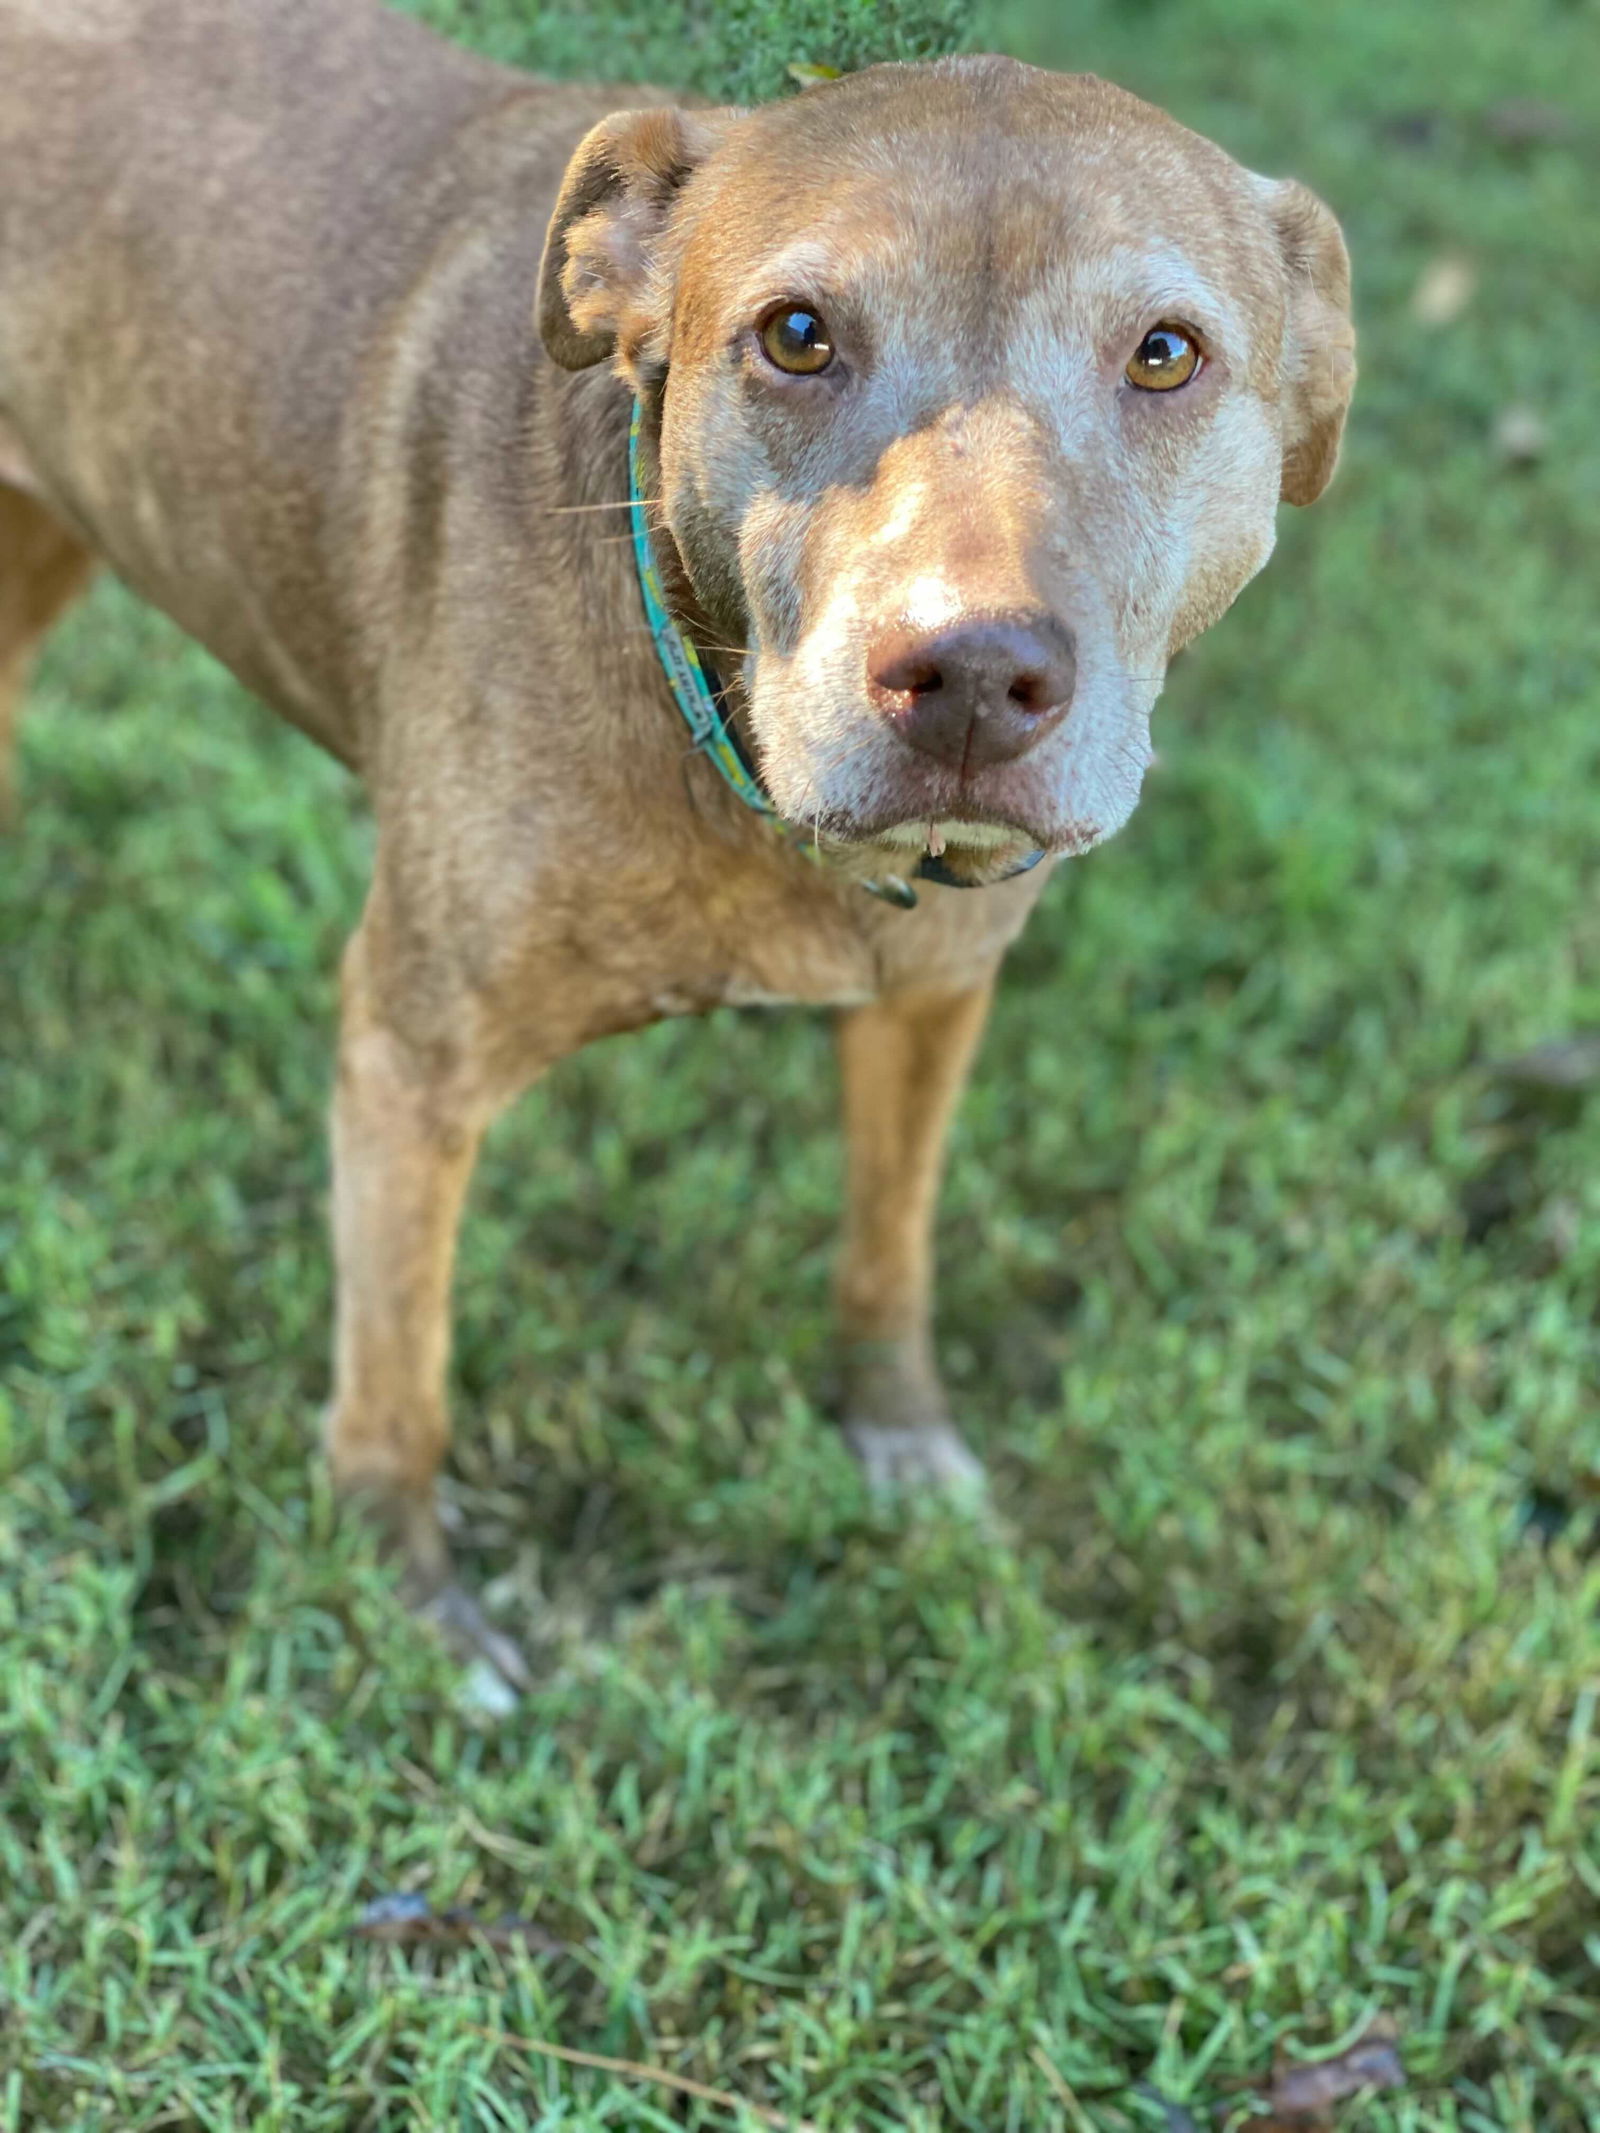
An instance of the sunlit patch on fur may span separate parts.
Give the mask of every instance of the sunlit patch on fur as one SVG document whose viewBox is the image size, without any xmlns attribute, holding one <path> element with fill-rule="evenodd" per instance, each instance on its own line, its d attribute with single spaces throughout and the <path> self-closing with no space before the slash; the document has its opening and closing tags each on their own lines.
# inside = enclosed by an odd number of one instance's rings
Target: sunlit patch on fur
<svg viewBox="0 0 1600 2133">
<path fill-rule="evenodd" d="M 960 590 L 939 573 L 925 573 L 912 579 L 906 589 L 901 618 L 909 626 L 931 632 L 959 616 L 964 606 Z"/>
</svg>

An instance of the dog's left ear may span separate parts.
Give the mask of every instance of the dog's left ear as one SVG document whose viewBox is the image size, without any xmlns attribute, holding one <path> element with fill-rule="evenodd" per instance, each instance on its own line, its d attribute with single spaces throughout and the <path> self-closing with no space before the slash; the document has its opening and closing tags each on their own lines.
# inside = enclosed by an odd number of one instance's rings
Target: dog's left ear
<svg viewBox="0 0 1600 2133">
<path fill-rule="evenodd" d="M 1289 288 L 1283 357 L 1282 413 L 1284 453 L 1281 490 L 1283 500 L 1300 506 L 1315 502 L 1332 477 L 1356 375 L 1348 256 L 1337 220 L 1316 194 L 1294 181 L 1261 181 L 1268 211 L 1276 232 Z"/>
<path fill-rule="evenodd" d="M 735 111 L 664 108 L 613 113 L 587 133 L 570 161 L 549 227 L 540 273 L 537 320 L 544 347 L 555 362 L 569 370 L 583 369 L 614 355 L 635 374 L 641 361 L 663 358 L 670 321 L 670 287 L 661 265 L 672 209 L 685 182 L 712 151 Z"/>
</svg>

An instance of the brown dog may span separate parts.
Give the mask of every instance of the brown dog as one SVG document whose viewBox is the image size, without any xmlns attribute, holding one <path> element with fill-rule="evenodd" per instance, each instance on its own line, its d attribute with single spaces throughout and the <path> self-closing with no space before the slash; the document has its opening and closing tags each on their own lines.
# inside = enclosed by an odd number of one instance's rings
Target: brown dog
<svg viewBox="0 0 1600 2133">
<path fill-rule="evenodd" d="M 377 1503 L 421 1597 L 514 1675 L 519 1664 L 452 1585 L 433 1492 L 447 1438 L 448 1293 L 456 1222 L 486 1122 L 547 1066 L 595 1037 L 729 1002 L 810 1002 L 838 1008 L 850 1182 L 840 1290 L 851 1440 L 880 1483 L 965 1482 L 977 1472 L 949 1421 L 930 1346 L 930 1238 L 941 1147 L 998 969 L 1057 855 L 1085 852 L 1128 819 L 1148 760 L 1148 715 L 1172 652 L 1217 618 L 1270 554 L 1277 500 L 1309 503 L 1331 476 L 1353 375 L 1346 255 L 1333 218 L 1300 186 L 1264 180 L 1125 92 L 987 57 L 878 68 L 756 111 L 673 108 L 637 91 L 550 86 L 484 64 L 362 0 L 0 0 L 0 727 L 39 637 L 100 557 L 367 781 L 380 829 L 374 886 L 346 960 L 334 1132 L 339 1317 L 328 1448 L 338 1484 Z M 727 724 L 797 842 L 744 802 L 690 740 L 651 637 L 628 542 L 629 422 L 635 395 L 656 567 L 676 622 L 714 665 Z"/>
</svg>

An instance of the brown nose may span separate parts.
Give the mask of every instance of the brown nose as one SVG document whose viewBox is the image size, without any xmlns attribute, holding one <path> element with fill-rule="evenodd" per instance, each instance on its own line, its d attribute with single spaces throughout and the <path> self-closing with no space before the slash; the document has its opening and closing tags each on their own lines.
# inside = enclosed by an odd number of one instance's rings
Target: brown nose
<svg viewBox="0 0 1600 2133">
<path fill-rule="evenodd" d="M 1050 615 L 967 619 L 928 635 L 903 628 L 883 632 L 870 646 L 866 660 L 871 698 L 911 746 L 965 772 L 1021 756 L 1057 726 L 1070 708 L 1076 673 L 1073 634 Z"/>
</svg>

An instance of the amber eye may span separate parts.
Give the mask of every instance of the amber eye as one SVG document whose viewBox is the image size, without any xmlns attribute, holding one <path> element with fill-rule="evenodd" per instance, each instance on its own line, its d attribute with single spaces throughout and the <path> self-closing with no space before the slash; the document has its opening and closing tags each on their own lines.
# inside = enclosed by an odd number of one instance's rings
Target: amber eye
<svg viewBox="0 0 1600 2133">
<path fill-rule="evenodd" d="M 1151 329 L 1145 336 L 1126 368 L 1125 375 L 1130 383 L 1141 390 L 1159 392 L 1172 390 L 1187 383 L 1200 366 L 1200 351 L 1191 334 L 1180 326 L 1163 323 Z"/>
<path fill-rule="evenodd" d="M 827 327 L 817 315 L 802 306 L 786 303 L 769 313 L 760 326 L 759 337 L 764 353 L 777 369 L 793 375 L 815 375 L 826 369 L 833 360 L 834 351 Z"/>
</svg>

